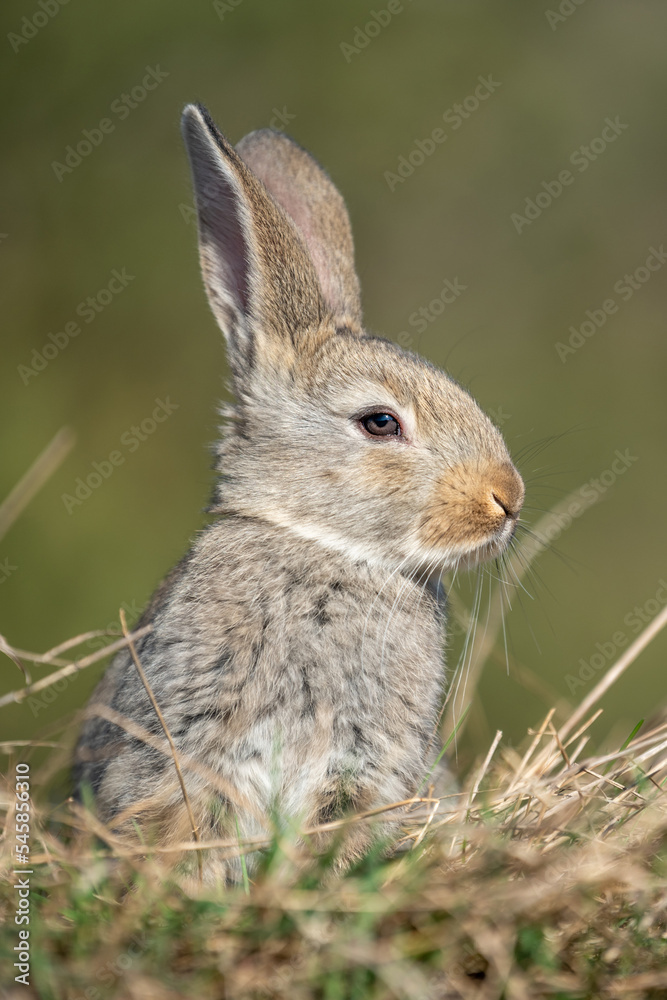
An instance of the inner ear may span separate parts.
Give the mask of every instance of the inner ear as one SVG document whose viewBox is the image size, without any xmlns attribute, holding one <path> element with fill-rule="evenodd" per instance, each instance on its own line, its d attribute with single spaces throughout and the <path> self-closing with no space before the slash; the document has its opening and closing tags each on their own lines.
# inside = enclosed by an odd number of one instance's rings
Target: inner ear
<svg viewBox="0 0 667 1000">
<path fill-rule="evenodd" d="M 248 134 L 236 147 L 239 154 L 294 223 L 307 248 L 315 269 L 324 301 L 339 323 L 346 323 L 360 332 L 362 315 L 359 282 L 355 269 L 353 237 L 348 213 L 342 196 L 326 173 L 311 155 L 285 134 L 268 128 Z"/>
<path fill-rule="evenodd" d="M 252 253 L 249 244 L 247 225 L 242 218 L 243 210 L 243 196 L 241 186 L 231 170 L 224 168 L 224 161 L 219 155 L 220 137 L 213 131 L 215 127 L 205 111 L 201 108 L 206 130 L 202 129 L 199 121 L 188 122 L 187 145 L 192 164 L 199 223 L 200 258 L 205 285 L 214 312 L 226 332 L 232 331 L 232 340 L 239 335 L 238 327 L 250 311 L 250 276 Z"/>
</svg>

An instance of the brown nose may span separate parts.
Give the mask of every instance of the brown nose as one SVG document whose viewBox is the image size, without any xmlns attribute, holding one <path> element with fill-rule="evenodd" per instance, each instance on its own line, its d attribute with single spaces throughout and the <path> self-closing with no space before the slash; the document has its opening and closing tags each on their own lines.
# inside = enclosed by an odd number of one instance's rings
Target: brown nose
<svg viewBox="0 0 667 1000">
<path fill-rule="evenodd" d="M 517 519 L 523 504 L 525 490 L 523 482 L 513 465 L 507 464 L 502 466 L 495 471 L 490 485 L 493 502 L 509 517 Z"/>
</svg>

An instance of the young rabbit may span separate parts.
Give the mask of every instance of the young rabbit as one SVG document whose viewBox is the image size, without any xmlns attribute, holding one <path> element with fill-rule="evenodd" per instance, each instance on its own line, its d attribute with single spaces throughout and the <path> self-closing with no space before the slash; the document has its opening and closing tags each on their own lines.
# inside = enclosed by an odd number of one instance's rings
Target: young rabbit
<svg viewBox="0 0 667 1000">
<path fill-rule="evenodd" d="M 512 539 L 525 491 L 499 432 L 463 389 L 427 361 L 363 330 L 350 224 L 342 197 L 316 161 L 285 134 L 269 130 L 253 131 L 233 149 L 202 106 L 189 105 L 181 122 L 196 191 L 201 265 L 210 306 L 225 336 L 237 403 L 223 412 L 228 421 L 216 453 L 219 478 L 211 511 L 219 516 L 158 590 L 142 621 L 153 629 L 136 643 L 138 656 L 177 749 L 191 808 L 201 839 L 265 836 L 275 816 L 306 826 L 410 798 L 427 774 L 439 750 L 435 728 L 443 694 L 443 605 L 436 584 L 443 570 L 497 556 Z M 77 750 L 77 783 L 92 788 L 101 817 L 118 830 L 131 821 L 158 826 L 165 844 L 192 839 L 192 826 L 164 732 L 127 648 L 113 660 L 94 696 Z M 238 879 L 239 863 L 211 850 L 205 859 L 208 879 Z M 375 834 L 360 824 L 345 849 L 343 863 L 362 853 Z M 396 813 L 379 828 L 386 834 Z"/>
</svg>

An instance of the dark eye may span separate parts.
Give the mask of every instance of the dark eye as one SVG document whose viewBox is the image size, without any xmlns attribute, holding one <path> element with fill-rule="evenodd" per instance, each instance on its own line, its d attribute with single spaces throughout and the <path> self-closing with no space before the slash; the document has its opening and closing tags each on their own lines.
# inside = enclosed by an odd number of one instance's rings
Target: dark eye
<svg viewBox="0 0 667 1000">
<path fill-rule="evenodd" d="M 401 432 L 401 426 L 397 419 L 392 415 L 387 413 L 371 413 L 362 418 L 360 422 L 363 427 L 370 435 L 377 436 L 400 436 Z"/>
</svg>

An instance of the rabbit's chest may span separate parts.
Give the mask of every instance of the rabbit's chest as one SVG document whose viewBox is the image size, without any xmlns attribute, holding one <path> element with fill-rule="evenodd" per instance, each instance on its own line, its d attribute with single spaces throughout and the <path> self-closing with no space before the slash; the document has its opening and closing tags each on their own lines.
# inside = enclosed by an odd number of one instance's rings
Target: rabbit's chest
<svg viewBox="0 0 667 1000">
<path fill-rule="evenodd" d="M 282 752 L 283 797 L 289 801 L 289 808 L 302 814 L 309 802 L 315 802 L 314 813 L 321 818 L 337 815 L 345 808 L 361 809 L 406 797 L 422 778 L 430 752 L 436 743 L 435 724 L 442 693 L 443 673 L 440 623 L 436 616 L 408 600 L 403 608 L 370 618 L 350 612 L 337 622 L 335 608 L 320 605 L 319 620 L 312 628 L 300 628 L 286 645 L 282 662 L 268 665 L 273 674 L 272 693 L 267 709 L 273 716 Z"/>
<path fill-rule="evenodd" d="M 182 698 L 174 698 L 177 713 L 187 703 L 187 721 L 180 726 L 185 750 L 228 775 L 249 797 L 269 805 L 277 794 L 290 814 L 324 815 L 346 803 L 360 809 L 406 797 L 419 784 L 436 741 L 435 728 L 443 690 L 442 613 L 434 596 L 406 579 L 377 579 L 368 571 L 309 574 L 297 566 L 270 599 L 262 591 L 270 577 L 247 582 L 248 598 L 239 582 L 237 603 L 189 604 L 180 621 L 169 626 L 176 635 L 197 633 L 198 614 L 218 622 L 213 640 L 200 628 L 206 640 L 201 652 L 196 643 L 184 643 L 189 663 L 197 663 Z"/>
<path fill-rule="evenodd" d="M 361 728 L 361 737 L 354 736 L 353 749 L 358 755 L 368 731 L 407 728 L 430 714 L 440 697 L 444 678 L 442 616 L 438 605 L 421 589 L 403 583 L 377 590 L 375 586 L 366 592 L 350 592 L 339 600 L 336 595 L 312 595 L 310 616 L 287 623 L 287 657 L 312 692 L 315 705 L 329 705 L 335 717 L 341 721 L 340 734 L 344 733 L 346 742 Z M 334 740 L 339 735 L 334 726 Z"/>
</svg>

